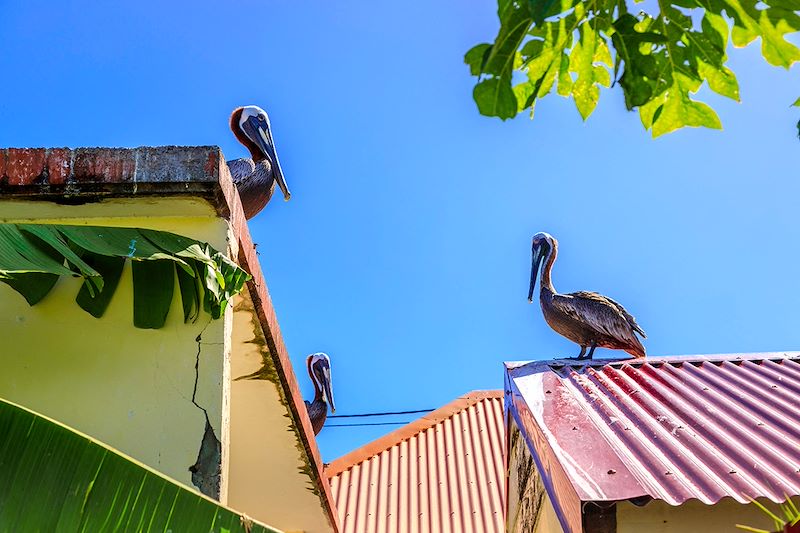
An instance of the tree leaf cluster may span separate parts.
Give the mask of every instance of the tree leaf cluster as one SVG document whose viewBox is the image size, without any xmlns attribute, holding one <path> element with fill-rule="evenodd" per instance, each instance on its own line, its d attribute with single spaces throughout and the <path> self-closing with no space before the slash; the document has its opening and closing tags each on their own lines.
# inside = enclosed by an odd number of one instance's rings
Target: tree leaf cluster
<svg viewBox="0 0 800 533">
<path fill-rule="evenodd" d="M 509 119 L 526 110 L 532 118 L 537 101 L 555 90 L 559 95 L 572 98 L 581 117 L 586 120 L 596 108 L 602 88 L 621 87 L 628 110 L 638 110 L 643 125 L 655 137 L 686 127 L 722 128 L 719 118 L 713 108 L 693 97 L 704 83 L 715 93 L 739 101 L 739 87 L 735 74 L 726 66 L 728 44 L 742 48 L 760 37 L 762 55 L 769 64 L 789 69 L 800 57 L 800 48 L 786 39 L 787 35 L 800 31 L 800 0 L 655 0 L 651 14 L 641 9 L 637 14 L 627 0 L 498 0 L 499 31 L 493 43 L 478 44 L 466 53 L 465 60 L 472 75 L 479 78 L 472 94 L 479 110 L 484 115 Z"/>
<path fill-rule="evenodd" d="M 84 279 L 75 301 L 85 311 L 98 318 L 104 314 L 118 286 L 126 261 L 130 261 L 133 280 L 133 323 L 137 328 L 156 329 L 163 327 L 172 304 L 176 278 L 181 297 L 184 322 L 195 322 L 203 310 L 215 319 L 221 317 L 228 302 L 240 291 L 250 276 L 230 259 L 207 244 L 168 232 L 132 228 L 33 224 L 0 224 L 0 280 L 22 295 L 30 305 L 35 305 L 51 292 L 60 276 L 76 276 Z"/>
</svg>

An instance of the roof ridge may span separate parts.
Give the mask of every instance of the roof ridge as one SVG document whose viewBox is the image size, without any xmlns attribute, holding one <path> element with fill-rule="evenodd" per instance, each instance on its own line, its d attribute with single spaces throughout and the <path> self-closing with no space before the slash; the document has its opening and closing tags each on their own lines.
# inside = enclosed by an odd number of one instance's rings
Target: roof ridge
<svg viewBox="0 0 800 533">
<path fill-rule="evenodd" d="M 360 447 L 338 458 L 325 466 L 325 473 L 329 479 L 405 441 L 410 439 L 452 417 L 458 413 L 487 399 L 498 399 L 503 398 L 504 390 L 474 390 L 465 394 L 437 409 L 383 436 Z"/>
<path fill-rule="evenodd" d="M 718 354 L 678 355 L 649 356 L 642 358 L 632 358 L 628 357 L 578 360 L 574 358 L 568 359 L 560 358 L 525 361 L 512 361 L 503 363 L 507 370 L 515 371 L 524 367 L 527 371 L 540 372 L 550 371 L 555 367 L 601 367 L 609 365 L 614 366 L 626 364 L 637 367 L 648 364 L 720 362 L 727 361 L 731 362 L 767 360 L 776 361 L 787 359 L 800 359 L 800 351 L 782 351 L 777 352 L 726 353 Z"/>
</svg>

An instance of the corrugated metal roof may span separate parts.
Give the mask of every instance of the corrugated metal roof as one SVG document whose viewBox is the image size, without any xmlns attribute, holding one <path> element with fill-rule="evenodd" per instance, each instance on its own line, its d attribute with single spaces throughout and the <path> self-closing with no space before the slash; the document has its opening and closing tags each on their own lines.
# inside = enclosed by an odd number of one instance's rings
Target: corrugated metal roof
<svg viewBox="0 0 800 533">
<path fill-rule="evenodd" d="M 677 506 L 692 498 L 711 504 L 727 496 L 745 504 L 752 498 L 768 498 L 778 503 L 788 496 L 800 495 L 800 353 L 729 356 L 699 356 L 617 361 L 591 361 L 584 364 L 567 360 L 522 364 L 507 363 L 506 405 L 531 448 L 546 464 L 559 464 L 561 469 L 545 475 L 568 479 L 581 501 L 612 501 L 653 497 Z M 556 493 L 559 480 L 549 488 Z M 550 494 L 556 501 L 560 494 Z"/>
<path fill-rule="evenodd" d="M 504 497 L 505 487 L 503 450 L 505 445 L 502 398 L 502 391 L 479 391 L 470 393 L 447 405 L 331 463 L 326 470 L 339 514 L 342 533 L 472 533 L 502 533 L 504 525 Z"/>
</svg>

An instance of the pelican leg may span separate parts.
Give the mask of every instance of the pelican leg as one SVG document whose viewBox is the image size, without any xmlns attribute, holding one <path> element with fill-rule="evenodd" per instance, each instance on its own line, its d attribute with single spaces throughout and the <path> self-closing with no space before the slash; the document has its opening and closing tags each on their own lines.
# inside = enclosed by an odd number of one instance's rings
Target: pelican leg
<svg viewBox="0 0 800 533">
<path fill-rule="evenodd" d="M 586 351 L 586 346 L 582 345 L 580 346 L 581 350 L 577 357 L 579 360 L 584 358 L 584 355 Z"/>
<path fill-rule="evenodd" d="M 586 358 L 588 359 L 592 359 L 594 350 L 595 350 L 596 346 L 596 344 L 594 343 L 592 343 L 588 354 Z"/>
</svg>

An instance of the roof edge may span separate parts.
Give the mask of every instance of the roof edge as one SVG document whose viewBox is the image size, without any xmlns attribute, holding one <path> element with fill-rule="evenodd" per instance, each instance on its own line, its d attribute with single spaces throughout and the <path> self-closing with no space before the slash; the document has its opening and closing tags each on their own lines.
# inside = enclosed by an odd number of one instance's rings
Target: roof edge
<svg viewBox="0 0 800 533">
<path fill-rule="evenodd" d="M 221 205 L 238 240 L 238 263 L 251 275 L 251 279 L 246 282 L 254 307 L 268 346 L 268 350 L 278 376 L 284 396 L 287 401 L 286 406 L 293 420 L 297 433 L 310 464 L 310 477 L 315 483 L 318 495 L 334 531 L 341 531 L 337 512 L 314 433 L 288 352 L 283 340 L 276 314 L 250 232 L 238 191 L 234 184 L 224 158 L 220 152 L 219 167 L 219 190 L 217 200 Z"/>
<path fill-rule="evenodd" d="M 461 411 L 486 399 L 503 399 L 505 391 L 499 389 L 495 390 L 476 390 L 465 394 L 437 409 L 403 426 L 340 457 L 327 465 L 325 469 L 325 473 L 328 479 L 332 478 L 405 440 L 409 439 L 447 419 Z"/>
<path fill-rule="evenodd" d="M 557 358 L 546 360 L 514 361 L 503 362 L 505 367 L 508 371 L 515 371 L 523 368 L 532 372 L 541 372 L 549 370 L 553 367 L 569 366 L 574 367 L 600 367 L 608 365 L 616 365 L 627 364 L 634 365 L 690 362 L 754 361 L 759 360 L 779 360 L 800 358 L 800 351 L 783 351 L 779 352 L 757 352 L 733 354 L 729 353 L 715 354 L 649 356 L 642 358 L 634 358 L 628 357 L 580 360 L 573 358 Z"/>
</svg>

